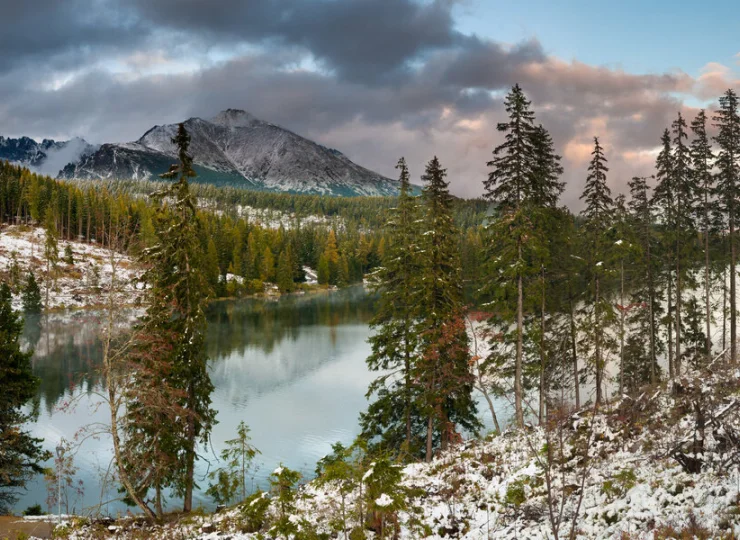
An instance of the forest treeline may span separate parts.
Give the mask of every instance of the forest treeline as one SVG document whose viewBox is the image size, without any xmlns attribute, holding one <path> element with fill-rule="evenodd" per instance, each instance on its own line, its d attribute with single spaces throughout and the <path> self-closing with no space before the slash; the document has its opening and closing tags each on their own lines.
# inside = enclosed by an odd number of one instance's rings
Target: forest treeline
<svg viewBox="0 0 740 540">
<path fill-rule="evenodd" d="M 497 126 L 503 140 L 493 149 L 487 178 L 482 179 L 485 201 L 461 202 L 450 195 L 446 169 L 436 156 L 426 164 L 418 197 L 403 157 L 398 162 L 400 194 L 397 198 L 324 202 L 319 198 L 190 187 L 188 179 L 195 175 L 188 152 L 189 138 L 182 124 L 175 139 L 180 161 L 150 193 L 107 186 L 59 182 L 4 163 L 0 168 L 0 210 L 5 222 L 43 223 L 47 231 L 46 258 L 59 254 L 49 240 L 58 237 L 103 243 L 112 253 L 125 250 L 143 259 L 148 308 L 123 347 L 108 332 L 104 345 L 102 378 L 108 401 L 117 475 L 130 500 L 151 518 L 162 518 L 164 493 L 181 495 L 185 512 L 191 510 L 198 446 L 207 446 L 214 421 L 204 336 L 207 327 L 203 310 L 209 296 L 242 292 L 228 275 L 244 277 L 244 288 L 274 280 L 285 291 L 300 283 L 303 264 L 317 269 L 320 282 L 340 285 L 366 278 L 378 294 L 367 365 L 379 374 L 368 390 L 370 404 L 360 418 L 362 435 L 349 450 L 339 445 L 321 466 L 347 473 L 358 453 L 375 461 L 427 459 L 481 428 L 474 391 L 484 394 L 497 432 L 501 429 L 491 396 L 502 396 L 514 402 L 513 426 L 523 427 L 527 417 L 544 423 L 552 411 L 589 402 L 597 409 L 612 394 L 635 394 L 645 387 L 706 366 L 717 354 L 737 363 L 736 256 L 740 168 L 740 120 L 737 95 L 728 89 L 712 112 L 701 111 L 689 122 L 679 113 L 662 135 L 653 175 L 628 180 L 629 195 L 612 195 L 610 177 L 607 152 L 596 135 L 589 165 L 583 169 L 582 212 L 575 214 L 561 205 L 563 167 L 548 130 L 540 124 L 522 89 L 515 84 L 504 100 L 507 119 Z M 312 223 L 269 229 L 221 208 L 202 210 L 195 193 L 225 206 L 283 204 L 282 210 L 304 215 L 336 215 L 342 224 Z M 18 325 L 6 286 L 0 296 L 0 309 L 13 337 L 9 349 L 21 365 L 29 361 L 17 343 Z M 242 474 L 226 474 L 212 489 L 224 501 L 245 493 Z M 288 494 L 299 477 L 283 467 L 274 473 L 278 498 Z M 239 426 L 243 460 L 254 457 L 245 426 Z M 118 307 L 111 282 L 107 320 L 114 321 Z M 479 330 L 487 347 L 478 347 Z"/>
<path fill-rule="evenodd" d="M 386 241 L 384 226 L 395 199 L 390 197 L 341 198 L 259 192 L 194 184 L 190 187 L 199 202 L 200 239 L 205 258 L 205 270 L 215 296 L 235 296 L 262 291 L 264 282 L 277 283 L 283 291 L 292 291 L 306 279 L 302 267 L 307 266 L 318 272 L 319 283 L 341 285 L 358 282 L 381 262 Z M 115 223 L 125 223 L 131 230 L 126 251 L 135 256 L 154 241 L 152 221 L 154 207 L 148 196 L 166 185 L 161 182 L 111 181 L 107 182 L 72 182 L 56 180 L 5 162 L 0 164 L 0 215 L 5 223 L 35 224 L 54 228 L 48 232 L 62 239 L 104 243 L 107 230 Z M 487 205 L 481 200 L 468 201 L 456 199 L 454 216 L 462 228 L 469 233 L 460 240 L 460 249 L 472 254 L 480 247 L 480 232 Z M 288 214 L 287 226 L 268 226 L 240 211 L 241 206 Z M 473 279 L 479 270 L 470 265 L 469 279 Z M 326 221 L 308 219 L 322 216 Z M 238 279 L 225 279 L 230 274 Z"/>
<path fill-rule="evenodd" d="M 468 398 L 475 387 L 485 395 L 495 427 L 500 428 L 491 397 L 502 396 L 514 404 L 513 424 L 522 427 L 527 417 L 546 422 L 549 412 L 589 402 L 598 407 L 612 395 L 636 394 L 642 388 L 708 365 L 715 355 L 725 353 L 730 362 L 737 362 L 736 254 L 740 169 L 740 122 L 737 95 L 728 89 L 713 112 L 701 110 L 689 123 L 680 112 L 663 133 L 653 175 L 628 179 L 629 195 L 613 195 L 610 185 L 627 180 L 610 177 L 607 154 L 598 136 L 594 137 L 590 163 L 583 169 L 582 212 L 575 214 L 560 204 L 563 168 L 549 132 L 537 120 L 531 103 L 517 84 L 504 99 L 507 119 L 497 125 L 503 140 L 493 151 L 483 189 L 492 209 L 474 254 L 443 248 L 462 233 L 434 200 L 433 182 L 425 185 L 421 199 L 403 192 L 389 222 L 385 261 L 377 274 L 380 297 L 368 367 L 381 373 L 369 390 L 373 402 L 362 416 L 363 436 L 379 448 L 401 455 L 431 458 L 435 448 L 445 449 L 457 432 L 474 430 L 475 404 Z M 480 257 L 473 266 L 481 269 L 477 299 L 482 311 L 477 324 L 468 317 L 457 279 L 469 263 L 465 256 Z M 483 330 L 487 348 L 478 354 L 471 329 Z M 425 178 L 444 177 L 436 158 L 428 164 Z M 409 175 L 401 162 L 401 181 Z"/>
</svg>

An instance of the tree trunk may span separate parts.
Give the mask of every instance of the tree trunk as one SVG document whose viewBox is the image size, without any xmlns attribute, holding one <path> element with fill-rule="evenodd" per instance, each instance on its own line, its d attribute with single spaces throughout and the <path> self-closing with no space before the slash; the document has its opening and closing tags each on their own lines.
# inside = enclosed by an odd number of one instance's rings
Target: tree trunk
<svg viewBox="0 0 740 540">
<path fill-rule="evenodd" d="M 676 255 L 676 303 L 675 307 L 676 317 L 676 346 L 675 375 L 680 377 L 681 367 L 681 313 L 682 301 L 681 278 L 680 253 L 680 247 L 679 234 L 677 230 Z"/>
<path fill-rule="evenodd" d="M 667 317 L 668 349 L 669 379 L 674 377 L 674 358 L 673 351 L 674 353 L 673 328 L 673 298 L 672 277 L 672 273 L 670 270 L 668 274 L 667 293 Z"/>
<path fill-rule="evenodd" d="M 569 282 L 569 300 L 570 322 L 570 335 L 571 341 L 572 361 L 574 381 L 575 405 L 578 410 L 580 407 L 580 394 L 579 371 L 576 342 L 577 342 L 577 335 L 573 304 L 571 284 Z"/>
<path fill-rule="evenodd" d="M 711 361 L 711 316 L 710 312 L 711 308 L 710 303 L 710 276 L 709 272 L 710 266 L 709 243 L 709 213 L 708 190 L 705 185 L 704 195 L 705 193 L 705 232 L 704 236 L 705 258 L 705 305 L 706 342 L 705 344 L 707 361 Z"/>
<path fill-rule="evenodd" d="M 722 314 L 723 312 L 722 327 L 722 350 L 726 351 L 727 347 L 726 343 L 727 337 L 727 305 L 728 301 L 727 276 L 728 266 L 725 264 L 723 272 L 722 288 L 723 294 L 723 307 Z"/>
<path fill-rule="evenodd" d="M 595 323 L 594 327 L 595 337 L 594 343 L 595 345 L 595 370 L 596 388 L 595 405 L 597 406 L 601 404 L 603 399 L 602 392 L 602 383 L 603 369 L 601 355 L 601 338 L 600 315 L 599 303 L 600 299 L 600 284 L 598 274 L 595 283 L 595 294 L 594 317 Z"/>
<path fill-rule="evenodd" d="M 729 217 L 730 231 L 730 253 L 731 257 L 730 266 L 730 288 L 729 292 L 730 314 L 730 361 L 734 364 L 737 360 L 736 342 L 737 338 L 736 334 L 737 330 L 736 319 L 736 257 L 735 234 L 734 215 L 732 204 Z"/>
<path fill-rule="evenodd" d="M 158 518 L 158 519 L 162 520 L 164 513 L 162 503 L 162 492 L 161 485 L 158 483 L 155 488 L 155 506 Z"/>
<path fill-rule="evenodd" d="M 186 460 L 186 468 L 185 487 L 183 507 L 183 512 L 188 513 L 192 511 L 192 500 L 194 481 L 195 442 L 195 419 L 193 415 L 195 414 L 195 404 L 196 400 L 194 384 L 190 382 L 188 390 L 189 405 L 188 409 L 189 413 L 187 421 L 187 435 Z"/>
<path fill-rule="evenodd" d="M 621 261 L 620 290 L 620 365 L 619 388 L 620 397 L 624 392 L 624 346 L 625 324 L 625 319 L 626 307 L 624 301 L 624 260 Z"/>
<path fill-rule="evenodd" d="M 541 328 L 540 345 L 540 366 L 539 389 L 539 409 L 538 413 L 539 419 L 539 423 L 543 424 L 545 416 L 546 399 L 545 384 L 545 375 L 547 363 L 545 349 L 545 332 L 546 328 L 545 315 L 546 304 L 545 295 L 545 272 L 543 267 L 541 272 L 542 288 L 540 323 Z"/>
<path fill-rule="evenodd" d="M 411 445 L 411 371 L 411 364 L 407 341 L 404 344 L 406 348 L 405 353 L 405 411 L 406 437 L 406 451 L 410 453 Z"/>
<path fill-rule="evenodd" d="M 517 426 L 521 428 L 524 426 L 524 419 L 522 402 L 523 400 L 522 375 L 523 349 L 523 279 L 520 274 L 517 279 L 517 339 L 516 348 L 515 371 L 514 389 L 515 397 L 515 418 Z M 522 257 L 522 252 L 521 239 L 518 242 L 518 251 L 519 261 Z"/>
<path fill-rule="evenodd" d="M 428 464 L 432 459 L 432 453 L 433 431 L 433 416 L 431 413 L 428 418 L 427 428 L 426 447 L 426 453 L 425 460 Z"/>
<path fill-rule="evenodd" d="M 650 376 L 650 380 L 651 384 L 656 384 L 657 374 L 656 334 L 655 313 L 654 304 L 655 306 L 655 291 L 653 279 L 651 257 L 649 231 L 648 229 L 647 246 L 646 253 L 647 253 L 649 300 L 648 301 L 649 305 L 650 331 L 650 353 L 651 357 Z"/>
</svg>

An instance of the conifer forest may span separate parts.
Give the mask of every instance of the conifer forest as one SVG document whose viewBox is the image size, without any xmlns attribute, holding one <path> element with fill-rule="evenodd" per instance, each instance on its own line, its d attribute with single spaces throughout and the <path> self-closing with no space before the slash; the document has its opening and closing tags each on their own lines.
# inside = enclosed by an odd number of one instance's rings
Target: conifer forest
<svg viewBox="0 0 740 540">
<path fill-rule="evenodd" d="M 508 539 L 732 539 L 740 537 L 740 352 L 738 288 L 740 208 L 740 100 L 736 67 L 677 54 L 688 70 L 665 66 L 652 48 L 636 49 L 656 6 L 640 6 L 640 22 L 602 6 L 522 6 L 411 0 L 297 0 L 290 2 L 81 1 L 54 8 L 0 5 L 0 42 L 8 54 L 0 69 L 0 187 L 0 538 L 261 540 Z M 719 49 L 733 35 L 728 21 L 695 16 L 696 31 Z M 226 102 L 248 105 L 275 124 L 240 109 L 220 108 Z M 680 6 L 671 6 L 676 25 L 693 18 Z M 48 25 L 48 36 L 25 40 L 40 24 Z M 500 15 L 500 39 L 484 26 Z M 663 22 L 650 31 L 674 43 Z M 587 24 L 604 14 L 599 34 Z M 628 28 L 615 46 L 614 28 Z M 49 69 L 48 81 L 29 73 Z"/>
</svg>

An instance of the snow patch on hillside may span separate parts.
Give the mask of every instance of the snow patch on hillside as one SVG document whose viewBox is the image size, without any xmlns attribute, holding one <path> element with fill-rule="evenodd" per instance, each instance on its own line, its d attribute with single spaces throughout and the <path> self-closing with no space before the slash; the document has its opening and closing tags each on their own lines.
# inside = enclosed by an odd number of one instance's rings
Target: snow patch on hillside
<svg viewBox="0 0 740 540">
<path fill-rule="evenodd" d="M 59 261 L 56 281 L 50 280 L 49 300 L 47 308 L 53 309 L 68 307 L 80 308 L 101 305 L 105 300 L 105 295 L 111 284 L 112 270 L 109 251 L 97 244 L 92 244 L 76 241 L 58 240 Z M 42 228 L 22 226 L 8 226 L 0 230 L 0 277 L 8 275 L 14 259 L 17 261 L 23 281 L 27 278 L 29 271 L 33 271 L 39 284 L 44 302 L 46 295 L 46 265 L 44 257 L 45 232 Z M 119 296 L 123 295 L 127 304 L 134 305 L 140 303 L 143 293 L 143 285 L 137 278 L 141 268 L 131 257 L 118 253 L 115 258 L 117 262 L 115 286 Z M 63 260 L 67 244 L 71 247 L 74 261 L 71 265 Z M 13 305 L 17 310 L 22 307 L 20 293 L 13 295 Z"/>
</svg>

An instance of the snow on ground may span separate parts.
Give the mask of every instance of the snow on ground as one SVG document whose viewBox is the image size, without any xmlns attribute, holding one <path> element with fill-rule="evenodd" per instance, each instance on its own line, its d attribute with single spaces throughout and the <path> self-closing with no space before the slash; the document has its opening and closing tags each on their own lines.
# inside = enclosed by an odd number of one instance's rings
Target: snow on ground
<svg viewBox="0 0 740 540">
<path fill-rule="evenodd" d="M 246 205 L 238 204 L 228 208 L 235 212 L 238 217 L 245 218 L 252 223 L 271 229 L 283 228 L 287 230 L 306 225 L 317 225 L 344 231 L 345 225 L 344 219 L 338 216 L 331 217 L 320 215 L 309 215 L 299 216 L 295 213 L 269 208 L 258 208 Z M 208 199 L 199 199 L 198 204 L 199 208 L 206 210 L 217 215 L 225 214 L 221 203 Z"/>
<path fill-rule="evenodd" d="M 112 270 L 109 251 L 98 244 L 88 244 L 83 242 L 58 240 L 59 259 L 56 282 L 50 280 L 49 300 L 47 308 L 78 308 L 99 305 L 104 302 L 106 290 L 110 287 Z M 46 296 L 46 266 L 44 257 L 45 229 L 25 226 L 7 226 L 0 229 L 0 276 L 7 276 L 15 258 L 19 266 L 21 278 L 25 282 L 29 269 L 33 271 L 39 284 L 44 303 Z M 119 297 L 123 295 L 127 304 L 136 305 L 142 296 L 143 284 L 136 279 L 140 269 L 136 262 L 129 256 L 116 253 L 116 285 Z M 71 246 L 74 264 L 69 264 L 64 261 L 66 245 Z M 13 296 L 14 308 L 21 309 L 20 293 Z"/>
<path fill-rule="evenodd" d="M 317 272 L 313 269 L 307 266 L 303 266 L 302 268 L 305 275 L 306 284 L 311 285 L 317 285 L 318 281 Z"/>
<path fill-rule="evenodd" d="M 547 539 L 568 537 L 574 524 L 578 540 L 604 539 L 723 538 L 740 535 L 740 394 L 740 370 L 732 366 L 714 367 L 707 373 L 694 372 L 662 386 L 650 389 L 637 399 L 625 398 L 596 410 L 589 408 L 555 417 L 548 431 L 538 427 L 509 431 L 480 440 L 467 441 L 429 462 L 406 465 L 400 488 L 372 497 L 377 508 L 389 509 L 393 497 L 405 490 L 408 508 L 397 513 L 400 539 L 432 538 L 485 539 Z M 234 540 L 274 537 L 269 522 L 278 518 L 278 504 L 271 493 L 268 521 L 260 534 L 243 532 L 253 502 L 212 515 L 190 516 L 177 523 L 148 530 L 151 538 L 230 538 Z M 341 494 L 337 483 L 320 484 L 314 481 L 300 488 L 296 509 L 286 517 L 300 528 L 341 538 Z M 701 473 L 691 473 L 675 458 L 677 449 L 687 458 L 699 457 L 703 462 Z M 706 422 L 704 433 L 695 433 L 694 405 L 701 402 Z M 358 485 L 345 498 L 347 514 L 352 517 L 361 493 Z M 357 472 L 365 487 L 372 478 L 373 462 Z M 95 529 L 83 526 L 71 538 L 93 538 Z M 133 538 L 135 534 L 124 522 L 116 538 Z M 703 447 L 696 453 L 695 435 L 703 435 Z M 379 538 L 374 532 L 366 531 L 366 538 Z"/>
</svg>

